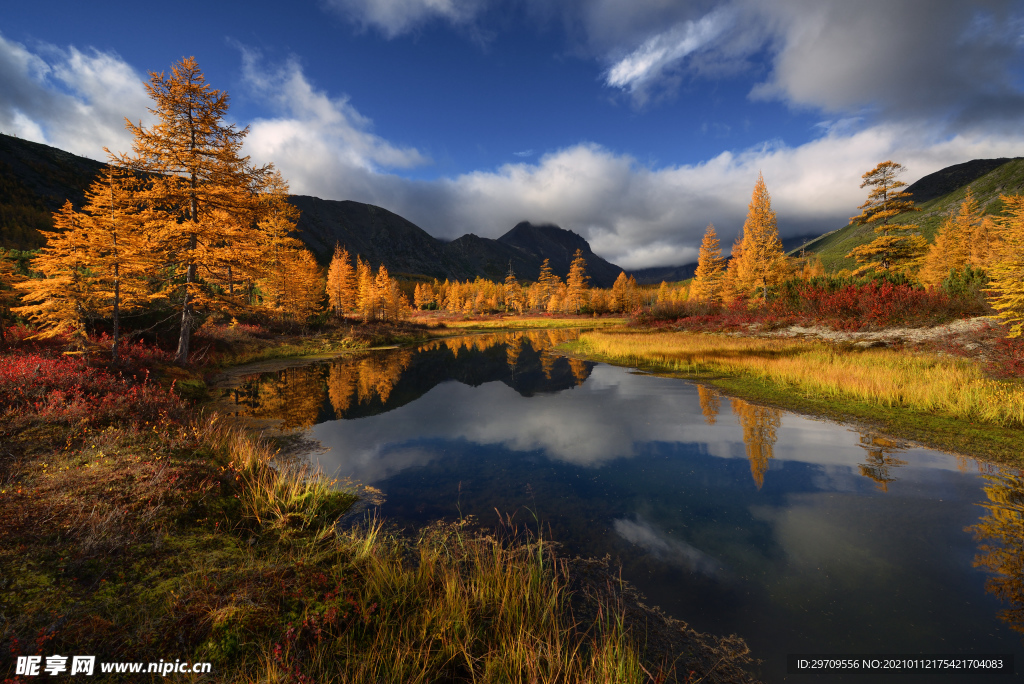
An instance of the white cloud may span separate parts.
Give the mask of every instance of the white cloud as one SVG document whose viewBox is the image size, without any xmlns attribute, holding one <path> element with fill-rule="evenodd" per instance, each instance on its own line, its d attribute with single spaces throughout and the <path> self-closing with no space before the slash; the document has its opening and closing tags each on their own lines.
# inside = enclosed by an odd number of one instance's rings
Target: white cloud
<svg viewBox="0 0 1024 684">
<path fill-rule="evenodd" d="M 325 0 L 324 5 L 365 28 L 374 27 L 390 38 L 413 31 L 425 22 L 441 20 L 457 26 L 469 26 L 482 8 L 483 0 Z"/>
<path fill-rule="evenodd" d="M 415 149 L 397 147 L 369 131 L 373 123 L 349 104 L 347 97 L 333 98 L 314 88 L 305 77 L 296 59 L 292 58 L 278 68 L 264 69 L 257 53 L 242 49 L 244 82 L 280 113 L 279 117 L 255 119 L 251 124 L 246 146 L 254 155 L 267 161 L 273 160 L 284 166 L 303 167 L 305 174 L 323 177 L 344 168 L 375 172 L 383 168 L 408 168 L 428 163 L 428 159 Z"/>
<path fill-rule="evenodd" d="M 470 231 L 485 237 L 497 237 L 522 220 L 553 222 L 586 236 L 597 253 L 626 269 L 693 262 L 706 224 L 714 222 L 726 246 L 741 228 L 758 171 L 764 173 L 783 237 L 831 230 L 843 226 L 865 197 L 859 186 L 862 174 L 881 161 L 892 158 L 907 166 L 907 183 L 949 165 L 976 158 L 1024 155 L 1024 136 L 966 134 L 944 138 L 938 131 L 902 123 L 871 126 L 853 134 L 831 133 L 803 145 L 793 147 L 777 142 L 737 152 L 725 152 L 700 164 L 653 167 L 595 144 L 581 144 L 544 155 L 535 163 L 515 163 L 437 181 L 416 183 L 381 177 L 374 185 L 378 201 L 438 236 L 452 238 Z"/>
<path fill-rule="evenodd" d="M 74 47 L 63 50 L 45 44 L 37 55 L 20 43 L 9 41 L 0 34 L 0 90 L 4 95 L 0 102 L 0 130 L 30 140 L 51 145 L 83 156 L 105 160 L 104 145 L 115 151 L 130 151 L 131 138 L 124 126 L 125 117 L 146 123 L 152 119 L 146 108 L 150 104 L 141 76 L 117 55 L 93 50 L 83 52 Z"/>
<path fill-rule="evenodd" d="M 723 9 L 718 9 L 696 20 L 688 20 L 649 38 L 640 46 L 614 63 L 608 70 L 605 79 L 607 85 L 628 90 L 636 93 L 652 82 L 663 77 L 667 71 L 689 55 L 716 39 L 722 32 L 730 20 L 730 13 Z"/>
</svg>

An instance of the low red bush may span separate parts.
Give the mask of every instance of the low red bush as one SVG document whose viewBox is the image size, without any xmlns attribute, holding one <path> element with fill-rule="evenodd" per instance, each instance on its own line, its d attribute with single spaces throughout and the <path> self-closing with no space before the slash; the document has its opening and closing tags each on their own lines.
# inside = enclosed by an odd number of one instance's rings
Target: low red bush
<svg viewBox="0 0 1024 684">
<path fill-rule="evenodd" d="M 95 425 L 122 422 L 151 421 L 182 408 L 180 400 L 171 393 L 149 382 L 145 371 L 141 380 L 89 366 L 83 358 L 54 357 L 36 353 L 15 353 L 0 356 L 0 406 L 37 415 L 48 420 L 70 424 L 86 423 Z"/>
</svg>

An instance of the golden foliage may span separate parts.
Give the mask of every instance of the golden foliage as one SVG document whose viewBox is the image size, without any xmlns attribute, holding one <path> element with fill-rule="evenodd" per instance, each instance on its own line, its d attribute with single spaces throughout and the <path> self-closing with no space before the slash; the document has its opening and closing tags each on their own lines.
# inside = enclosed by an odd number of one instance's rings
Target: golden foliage
<svg viewBox="0 0 1024 684">
<path fill-rule="evenodd" d="M 700 249 L 697 267 L 689 295 L 693 299 L 697 301 L 719 302 L 722 297 L 722 280 L 724 276 L 725 260 L 721 255 L 721 250 L 719 240 L 713 224 L 709 224 L 706 229 Z"/>
<path fill-rule="evenodd" d="M 907 462 L 897 458 L 895 455 L 903 451 L 896 442 L 877 435 L 860 434 L 859 445 L 867 451 L 867 462 L 858 465 L 861 474 L 875 481 L 879 489 L 884 492 L 888 492 L 888 484 L 897 480 L 891 470 L 907 465 Z"/>
<path fill-rule="evenodd" d="M 777 430 L 781 424 L 781 411 L 775 408 L 757 405 L 735 398 L 729 398 L 733 413 L 737 416 L 743 429 L 743 438 L 753 478 L 758 490 L 763 486 L 764 476 L 769 467 L 769 462 L 773 457 L 773 450 L 777 437 Z"/>
<path fill-rule="evenodd" d="M 242 295 L 233 291 L 234 280 L 250 280 L 261 275 L 259 241 L 255 233 L 260 210 L 256 199 L 268 184 L 271 167 L 253 167 L 240 151 L 248 129 L 240 130 L 224 121 L 228 108 L 228 94 L 210 87 L 193 57 L 186 58 L 173 65 L 170 76 L 151 72 L 147 90 L 155 105 L 150 110 L 158 119 L 149 129 L 127 120 L 127 128 L 134 136 L 132 156 L 121 159 L 146 178 L 146 186 L 139 194 L 152 212 L 147 228 L 163 268 L 172 272 L 177 281 L 182 315 L 176 362 L 186 363 L 196 311 L 222 300 L 227 289 L 228 306 L 241 306 Z M 288 217 L 278 214 L 269 221 L 287 222 Z M 274 228 L 281 233 L 283 225 Z"/>
<path fill-rule="evenodd" d="M 720 394 L 714 390 L 703 385 L 697 385 L 698 393 L 702 414 L 706 423 L 710 425 L 716 424 L 721 405 Z"/>
<path fill-rule="evenodd" d="M 998 259 L 991 268 L 990 274 L 991 282 L 989 292 L 991 305 L 997 312 L 997 316 L 1010 326 L 1009 337 L 1016 337 L 1024 333 L 1024 196 L 1002 196 L 1004 207 L 1004 215 L 1000 222 L 1000 238 L 998 250 Z"/>
<path fill-rule="evenodd" d="M 861 225 L 876 224 L 874 230 L 879 236 L 870 243 L 856 247 L 847 254 L 847 258 L 854 258 L 860 266 L 854 271 L 855 275 L 880 270 L 908 271 L 916 267 L 927 245 L 923 237 L 914 232 L 917 227 L 913 225 L 891 224 L 889 219 L 902 213 L 921 210 L 914 203 L 910 194 L 899 189 L 907 185 L 896 178 L 905 169 L 902 165 L 889 160 L 881 163 L 863 175 L 862 188 L 871 187 L 868 198 L 860 207 L 861 213 L 850 220 Z"/>
<path fill-rule="evenodd" d="M 978 204 L 968 186 L 965 198 L 956 211 L 947 216 L 940 226 L 934 242 L 930 245 L 924 257 L 918 278 L 922 284 L 936 286 L 946 278 L 952 269 L 960 269 L 972 263 L 972 253 L 980 261 L 984 254 L 981 248 L 971 248 L 975 240 L 982 236 L 978 235 L 982 220 Z"/>
<path fill-rule="evenodd" d="M 974 560 L 974 567 L 982 568 L 993 575 L 986 582 L 986 590 L 1008 605 L 998 616 L 1014 630 L 1024 634 L 1024 474 L 1003 472 L 985 477 L 991 484 L 984 489 L 989 501 L 982 505 L 988 512 L 976 525 L 968 528 L 979 543 L 978 552 Z"/>
</svg>

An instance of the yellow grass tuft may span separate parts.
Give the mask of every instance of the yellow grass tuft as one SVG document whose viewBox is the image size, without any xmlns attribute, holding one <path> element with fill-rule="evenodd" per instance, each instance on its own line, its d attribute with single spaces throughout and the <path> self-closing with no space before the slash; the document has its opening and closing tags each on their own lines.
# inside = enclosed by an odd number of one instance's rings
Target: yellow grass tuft
<svg viewBox="0 0 1024 684">
<path fill-rule="evenodd" d="M 845 350 L 822 342 L 755 338 L 738 338 L 680 332 L 650 333 L 604 332 L 596 331 L 582 334 L 575 347 L 584 353 L 631 365 L 654 363 L 670 371 L 687 373 L 714 372 L 742 375 L 790 387 L 811 398 L 856 400 L 883 407 L 898 407 L 1005 426 L 1024 426 L 1024 387 L 1019 383 L 987 379 L 977 364 L 968 360 L 925 353 L 885 349 Z"/>
</svg>

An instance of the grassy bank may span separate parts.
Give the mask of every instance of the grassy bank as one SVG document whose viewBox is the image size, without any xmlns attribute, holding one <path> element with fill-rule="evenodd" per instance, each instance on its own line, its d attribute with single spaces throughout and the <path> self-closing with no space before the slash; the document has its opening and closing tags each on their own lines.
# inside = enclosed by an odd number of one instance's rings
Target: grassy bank
<svg viewBox="0 0 1024 684">
<path fill-rule="evenodd" d="M 589 331 L 565 348 L 586 357 L 707 382 L 744 397 L 773 403 L 797 410 L 872 423 L 893 434 L 964 453 L 1006 460 L 1020 460 L 1024 433 L 1024 382 L 989 379 L 975 361 L 926 353 L 888 349 L 851 349 L 816 341 L 734 337 L 694 333 L 634 331 Z"/>
<path fill-rule="evenodd" d="M 0 539 L 0 615 L 0 662 L 11 664 L 18 655 L 91 654 L 99 661 L 157 662 L 162 659 L 212 663 L 212 674 L 192 681 L 345 682 L 620 682 L 679 681 L 750 681 L 738 667 L 748 658 L 741 640 L 708 638 L 641 608 L 631 593 L 602 564 L 560 559 L 548 541 L 505 528 L 500 538 L 472 531 L 468 525 L 428 527 L 413 539 L 390 532 L 376 521 L 342 530 L 334 522 L 355 496 L 301 465 L 280 464 L 268 444 L 188 408 L 176 395 L 149 381 L 148 369 L 123 367 L 119 375 L 53 349 L 12 350 L 0 357 L 0 520 L 5 533 Z"/>
</svg>

